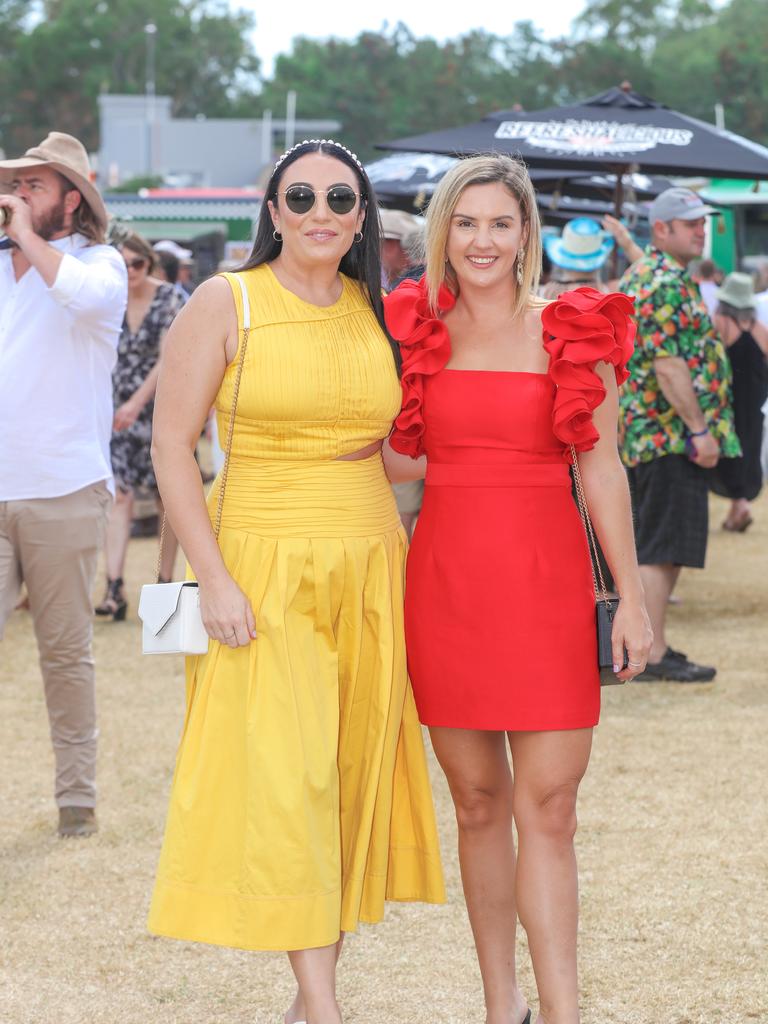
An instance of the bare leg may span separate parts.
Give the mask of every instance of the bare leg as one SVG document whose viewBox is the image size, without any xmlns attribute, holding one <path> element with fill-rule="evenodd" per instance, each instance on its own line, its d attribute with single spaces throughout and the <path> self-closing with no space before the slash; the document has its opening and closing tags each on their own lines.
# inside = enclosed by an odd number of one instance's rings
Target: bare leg
<svg viewBox="0 0 768 1024">
<path fill-rule="evenodd" d="M 418 512 L 400 512 L 400 518 L 409 540 L 412 538 L 413 532 L 418 514 Z"/>
<path fill-rule="evenodd" d="M 160 563 L 160 577 L 166 581 L 172 581 L 174 574 L 174 569 L 178 547 L 178 540 L 169 522 L 166 521 L 164 534 L 162 555 Z M 157 504 L 159 521 L 162 525 L 164 510 L 162 503 L 158 497 Z"/>
<path fill-rule="evenodd" d="M 516 920 L 515 889 L 515 853 L 512 829 L 513 785 L 507 755 L 505 734 L 500 732 L 442 728 L 430 728 L 435 753 L 446 776 L 455 806 L 459 836 L 459 855 L 464 892 L 483 982 L 486 1007 L 486 1024 L 520 1024 L 527 1011 L 526 1002 L 517 986 L 515 963 Z"/>
<path fill-rule="evenodd" d="M 284 1024 L 296 1024 L 307 1021 L 307 1011 L 305 1002 L 300 984 L 299 983 L 294 1000 L 284 1016 Z M 343 947 L 344 937 L 344 933 L 343 932 L 335 945 L 336 951 L 336 963 L 338 963 Z"/>
<path fill-rule="evenodd" d="M 518 732 L 510 734 L 514 771 L 514 814 L 518 832 L 518 860 L 516 880 L 517 905 L 521 922 L 526 929 L 539 995 L 540 1008 L 537 1024 L 579 1024 L 577 961 L 578 881 L 573 841 L 576 828 L 576 799 L 579 784 L 586 770 L 591 749 L 592 729 L 551 732 Z"/>
<path fill-rule="evenodd" d="M 649 662 L 654 663 L 660 662 L 667 648 L 665 628 L 669 600 L 680 573 L 680 568 L 671 564 L 640 565 L 640 573 L 645 593 L 646 604 L 654 636 L 654 641 L 649 656 Z"/>
<path fill-rule="evenodd" d="M 737 530 L 747 528 L 743 525 L 751 520 L 751 509 L 750 502 L 744 498 L 738 498 L 732 500 L 729 510 L 723 525 L 726 529 Z"/>
<path fill-rule="evenodd" d="M 105 555 L 107 575 L 109 579 L 117 579 L 123 576 L 127 547 L 129 542 L 134 500 L 132 493 L 122 491 L 117 488 L 115 501 L 111 510 L 107 528 L 105 547 Z"/>
<path fill-rule="evenodd" d="M 288 956 L 300 990 L 306 1012 L 306 1024 L 341 1024 L 342 1020 L 336 997 L 335 984 L 336 963 L 338 958 L 338 943 L 324 947 L 293 951 L 289 951 Z"/>
</svg>

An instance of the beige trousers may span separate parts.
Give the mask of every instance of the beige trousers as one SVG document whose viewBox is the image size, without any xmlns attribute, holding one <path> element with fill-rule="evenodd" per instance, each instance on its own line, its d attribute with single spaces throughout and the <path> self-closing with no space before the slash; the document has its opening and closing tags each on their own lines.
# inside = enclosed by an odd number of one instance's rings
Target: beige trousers
<svg viewBox="0 0 768 1024">
<path fill-rule="evenodd" d="M 58 806 L 95 806 L 96 795 L 95 776 L 97 739 L 94 665 L 92 653 L 92 629 L 93 615 L 91 597 L 99 549 L 103 543 L 111 497 L 104 481 L 61 497 L 0 502 L 0 636 L 17 599 L 22 581 L 26 584 L 40 658 L 55 761 L 55 797 Z"/>
</svg>

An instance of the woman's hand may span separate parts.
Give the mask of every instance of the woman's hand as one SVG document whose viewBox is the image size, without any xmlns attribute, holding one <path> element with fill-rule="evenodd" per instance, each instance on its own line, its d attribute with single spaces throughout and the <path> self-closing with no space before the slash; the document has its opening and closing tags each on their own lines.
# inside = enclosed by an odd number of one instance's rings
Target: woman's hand
<svg viewBox="0 0 768 1024">
<path fill-rule="evenodd" d="M 249 600 L 234 580 L 227 573 L 214 583 L 200 584 L 200 606 L 203 623 L 208 634 L 211 638 L 234 649 L 240 646 L 246 646 L 256 637 L 255 618 Z"/>
<path fill-rule="evenodd" d="M 628 667 L 615 672 L 621 681 L 628 681 L 644 671 L 653 640 L 653 633 L 645 606 L 642 601 L 627 600 L 621 599 L 612 626 L 612 644 L 614 669 L 623 665 L 625 647 L 628 655 Z"/>
<path fill-rule="evenodd" d="M 115 411 L 113 425 L 114 431 L 120 431 L 128 428 L 133 425 L 136 421 L 143 408 L 144 404 L 132 396 L 129 400 L 124 403 Z"/>
</svg>

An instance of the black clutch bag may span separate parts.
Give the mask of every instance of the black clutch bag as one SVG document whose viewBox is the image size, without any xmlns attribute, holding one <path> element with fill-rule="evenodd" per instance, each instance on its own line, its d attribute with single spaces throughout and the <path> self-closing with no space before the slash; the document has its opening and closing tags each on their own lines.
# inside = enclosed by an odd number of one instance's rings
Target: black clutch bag
<svg viewBox="0 0 768 1024">
<path fill-rule="evenodd" d="M 596 603 L 596 625 L 598 665 L 601 685 L 611 685 L 620 684 L 625 681 L 618 678 L 613 669 L 612 632 L 614 618 L 619 605 L 619 600 L 608 598 L 597 549 L 596 542 L 581 479 L 576 451 L 572 444 L 571 449 L 576 496 L 579 509 L 593 557 L 592 562 L 592 572 Z M 628 653 L 624 648 L 622 669 L 628 666 Z"/>
<path fill-rule="evenodd" d="M 596 619 L 598 654 L 598 661 L 601 685 L 611 685 L 623 683 L 613 671 L 612 637 L 613 620 L 619 604 L 619 599 L 609 599 L 606 595 L 605 599 L 598 599 L 596 603 Z M 622 668 L 626 668 L 628 664 L 628 656 L 625 648 Z"/>
</svg>

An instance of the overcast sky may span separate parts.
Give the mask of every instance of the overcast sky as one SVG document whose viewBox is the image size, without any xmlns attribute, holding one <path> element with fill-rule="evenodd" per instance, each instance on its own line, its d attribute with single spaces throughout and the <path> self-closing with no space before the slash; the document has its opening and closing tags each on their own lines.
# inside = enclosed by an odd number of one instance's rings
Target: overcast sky
<svg viewBox="0 0 768 1024">
<path fill-rule="evenodd" d="M 323 3 L 294 0 L 284 5 L 267 4 L 260 0 L 230 0 L 231 8 L 250 10 L 256 17 L 255 50 L 262 62 L 262 71 L 271 75 L 274 57 L 289 50 L 292 38 L 298 35 L 321 39 L 331 36 L 353 38 L 365 30 L 380 31 L 385 23 L 393 26 L 400 21 L 406 24 L 415 35 L 444 39 L 459 36 L 473 29 L 482 29 L 498 35 L 508 35 L 516 21 L 531 20 L 549 38 L 566 35 L 574 18 L 583 11 L 587 0 L 541 0 L 537 3 L 520 3 L 513 0 L 487 0 L 479 5 L 430 1 L 418 3 L 413 0 L 389 0 L 385 5 L 357 3 Z"/>
</svg>

